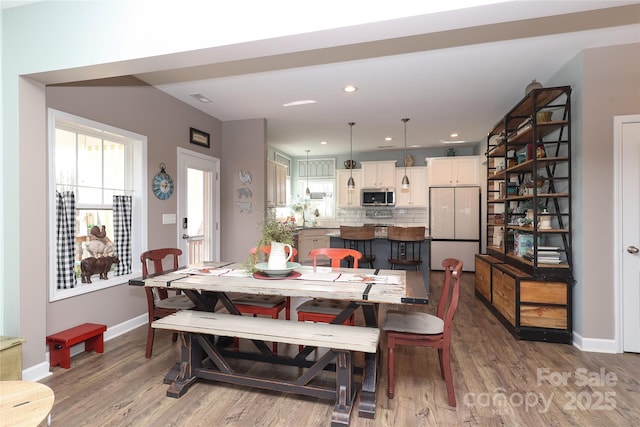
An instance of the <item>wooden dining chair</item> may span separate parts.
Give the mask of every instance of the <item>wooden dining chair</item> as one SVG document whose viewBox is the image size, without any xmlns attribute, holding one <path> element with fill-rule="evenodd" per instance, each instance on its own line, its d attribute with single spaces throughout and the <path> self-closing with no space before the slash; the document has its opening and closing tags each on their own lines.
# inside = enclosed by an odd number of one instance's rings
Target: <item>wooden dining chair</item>
<svg viewBox="0 0 640 427">
<path fill-rule="evenodd" d="M 387 239 L 390 243 L 390 255 L 388 259 L 392 269 L 399 267 L 414 267 L 418 271 L 423 262 L 422 255 L 422 246 L 425 240 L 425 226 L 407 227 L 401 227 L 393 226 L 387 228 Z"/>
<path fill-rule="evenodd" d="M 373 262 L 376 258 L 372 248 L 373 242 L 375 238 L 375 226 L 340 226 L 340 237 L 343 241 L 344 248 L 353 249 L 362 253 L 362 258 L 359 260 L 361 265 L 368 263 L 370 268 L 374 269 Z M 350 256 L 346 261 L 352 266 L 353 261 Z"/>
<path fill-rule="evenodd" d="M 440 371 L 446 385 L 449 406 L 456 406 L 456 401 L 450 364 L 451 360 L 451 344 L 452 324 L 458 303 L 460 283 L 463 265 L 462 261 L 448 257 L 442 263 L 444 270 L 444 281 L 437 309 L 437 316 L 421 312 L 388 310 L 382 329 L 386 332 L 388 354 L 388 384 L 387 395 L 392 400 L 395 393 L 395 374 L 394 369 L 396 345 L 406 345 L 436 348 L 438 352 Z"/>
<path fill-rule="evenodd" d="M 309 257 L 313 258 L 313 266 L 317 268 L 318 257 L 323 258 L 329 258 L 331 267 L 336 268 L 341 267 L 341 261 L 343 260 L 347 261 L 351 257 L 353 260 L 353 268 L 358 268 L 359 262 L 363 254 L 356 250 L 345 248 L 318 248 L 310 251 L 309 253 Z"/>
<path fill-rule="evenodd" d="M 335 318 L 339 314 L 347 307 L 348 303 L 347 301 L 317 298 L 305 302 L 297 307 L 297 313 L 298 321 L 304 321 L 326 323 L 331 323 Z M 358 268 L 360 258 L 363 257 L 361 253 L 353 249 L 335 248 L 318 248 L 310 251 L 309 255 L 313 260 L 314 269 L 317 265 L 317 257 L 324 257 L 329 258 L 331 262 L 331 267 L 336 268 L 340 267 L 341 261 L 349 257 L 353 258 L 353 268 Z M 353 313 L 344 323 L 346 325 L 355 325 Z M 302 350 L 302 346 L 298 347 Z"/>
<path fill-rule="evenodd" d="M 267 315 L 274 319 L 278 318 L 280 313 L 284 308 L 286 320 L 290 320 L 290 298 L 288 297 L 273 295 L 261 295 L 243 294 L 232 298 L 232 300 L 238 310 L 243 314 L 251 314 L 254 318 L 258 315 Z M 268 256 L 271 250 L 271 246 L 261 246 L 260 248 L 254 247 L 250 249 L 250 254 L 258 256 L 260 253 Z M 292 247 L 292 254 L 291 261 L 295 261 L 298 254 L 298 250 Z M 237 352 L 239 349 L 239 339 L 234 336 L 234 347 Z M 277 355 L 277 342 L 272 342 L 272 352 Z M 288 255 L 289 248 L 287 246 L 285 249 Z"/>
<path fill-rule="evenodd" d="M 149 287 L 145 287 L 148 309 L 148 330 L 145 357 L 150 358 L 152 354 L 154 335 L 153 321 L 174 313 L 179 310 L 186 309 L 191 309 L 195 307 L 192 301 L 185 295 L 181 295 L 177 290 L 175 295 L 169 296 L 168 288 Z M 140 260 L 142 264 L 142 275 L 145 280 L 149 274 L 149 265 L 153 265 L 153 274 L 160 274 L 164 272 L 163 264 L 163 260 L 168 257 L 173 257 L 173 269 L 178 269 L 178 258 L 182 253 L 181 249 L 173 248 L 164 248 L 146 251 L 140 255 Z M 177 333 L 173 333 L 172 342 L 177 342 Z"/>
</svg>

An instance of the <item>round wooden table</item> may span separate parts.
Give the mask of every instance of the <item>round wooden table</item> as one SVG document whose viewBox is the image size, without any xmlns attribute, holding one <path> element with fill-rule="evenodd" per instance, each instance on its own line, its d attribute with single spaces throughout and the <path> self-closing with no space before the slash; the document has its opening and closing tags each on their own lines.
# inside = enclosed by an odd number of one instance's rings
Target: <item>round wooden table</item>
<svg viewBox="0 0 640 427">
<path fill-rule="evenodd" d="M 0 419 L 3 425 L 15 427 L 23 426 L 28 427 L 39 426 L 46 418 L 48 426 L 50 423 L 48 417 L 53 406 L 55 397 L 53 391 L 47 386 L 36 382 L 22 381 L 0 381 Z"/>
</svg>

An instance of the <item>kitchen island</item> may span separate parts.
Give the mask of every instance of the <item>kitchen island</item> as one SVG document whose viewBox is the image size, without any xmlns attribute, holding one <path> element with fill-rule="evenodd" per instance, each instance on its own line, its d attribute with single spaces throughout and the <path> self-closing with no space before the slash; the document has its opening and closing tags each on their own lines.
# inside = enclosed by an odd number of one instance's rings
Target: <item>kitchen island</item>
<svg viewBox="0 0 640 427">
<path fill-rule="evenodd" d="M 386 227 L 376 227 L 376 236 L 372 244 L 372 251 L 376 258 L 374 262 L 374 268 L 379 269 L 391 269 L 391 265 L 388 261 L 390 254 L 390 243 L 386 237 Z M 430 236 L 426 235 L 424 244 L 422 246 L 422 255 L 423 263 L 420 268 L 427 293 L 429 292 L 430 251 L 430 244 L 431 240 Z M 330 242 L 330 247 L 340 248 L 344 247 L 343 239 L 340 236 L 340 230 L 334 230 L 326 229 Z"/>
</svg>

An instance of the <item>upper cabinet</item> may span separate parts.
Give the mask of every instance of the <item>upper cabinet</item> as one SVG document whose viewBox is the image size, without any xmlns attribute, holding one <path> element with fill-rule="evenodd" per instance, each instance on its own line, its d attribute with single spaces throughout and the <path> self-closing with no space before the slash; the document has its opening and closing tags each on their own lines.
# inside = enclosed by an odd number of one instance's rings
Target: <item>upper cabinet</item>
<svg viewBox="0 0 640 427">
<path fill-rule="evenodd" d="M 271 160 L 267 160 L 266 171 L 267 184 L 266 199 L 267 207 L 282 207 L 286 206 L 286 166 L 277 162 Z"/>
<path fill-rule="evenodd" d="M 352 170 L 346 169 L 336 169 L 336 189 L 337 197 L 336 202 L 338 208 L 349 208 L 360 207 L 360 192 L 362 181 L 361 169 L 356 169 Z M 355 183 L 355 187 L 352 191 L 347 188 L 348 180 L 350 176 L 353 176 Z"/>
<path fill-rule="evenodd" d="M 405 167 L 400 167 L 396 168 L 396 181 L 395 183 L 396 207 L 418 207 L 427 208 L 427 198 L 428 180 L 427 167 L 421 166 L 419 167 L 408 167 L 406 170 L 410 185 L 409 189 L 402 189 L 401 183 L 405 173 Z"/>
<path fill-rule="evenodd" d="M 395 187 L 395 170 L 396 160 L 391 161 L 383 161 L 361 162 L 362 168 L 362 183 L 361 188 L 372 188 Z"/>
<path fill-rule="evenodd" d="M 451 156 L 453 157 L 433 158 L 429 160 L 430 178 L 430 186 L 436 186 L 479 185 L 479 156 L 459 156 L 461 157 Z"/>
</svg>

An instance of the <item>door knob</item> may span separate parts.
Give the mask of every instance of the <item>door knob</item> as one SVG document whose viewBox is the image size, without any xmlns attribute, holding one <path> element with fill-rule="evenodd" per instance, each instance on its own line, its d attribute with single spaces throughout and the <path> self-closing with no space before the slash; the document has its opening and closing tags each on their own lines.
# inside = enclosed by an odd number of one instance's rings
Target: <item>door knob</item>
<svg viewBox="0 0 640 427">
<path fill-rule="evenodd" d="M 190 236 L 187 234 L 183 234 L 182 237 L 182 239 L 186 240 L 189 239 Z"/>
<path fill-rule="evenodd" d="M 637 247 L 633 246 L 629 246 L 627 249 L 627 252 L 631 254 L 636 254 L 640 251 Z"/>
</svg>

